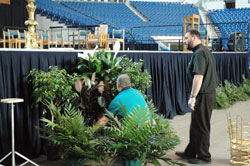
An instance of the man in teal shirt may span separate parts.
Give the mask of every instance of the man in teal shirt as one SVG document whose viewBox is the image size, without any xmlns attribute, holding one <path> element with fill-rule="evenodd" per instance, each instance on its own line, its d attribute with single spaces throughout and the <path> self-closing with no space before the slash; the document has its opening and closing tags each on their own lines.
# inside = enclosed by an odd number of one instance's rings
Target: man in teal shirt
<svg viewBox="0 0 250 166">
<path fill-rule="evenodd" d="M 113 99 L 108 108 L 108 109 L 114 116 L 118 116 L 119 119 L 122 119 L 125 115 L 130 114 L 135 108 L 138 112 L 138 107 L 139 105 L 142 110 L 145 106 L 146 107 L 145 111 L 149 110 L 146 102 L 142 94 L 138 90 L 131 88 L 131 83 L 130 78 L 127 74 L 123 74 L 119 76 L 117 80 L 117 89 L 119 92 L 119 94 Z M 98 120 L 96 124 L 99 125 L 106 125 L 106 124 L 109 120 L 107 113 Z M 123 107 L 127 108 L 126 109 L 126 112 L 124 112 Z"/>
</svg>

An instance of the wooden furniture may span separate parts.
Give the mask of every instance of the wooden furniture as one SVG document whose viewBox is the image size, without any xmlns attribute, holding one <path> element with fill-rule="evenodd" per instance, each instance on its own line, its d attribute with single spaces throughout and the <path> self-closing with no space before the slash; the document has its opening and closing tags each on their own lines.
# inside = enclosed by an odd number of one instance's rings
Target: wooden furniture
<svg viewBox="0 0 250 166">
<path fill-rule="evenodd" d="M 116 41 L 120 42 L 121 44 L 122 42 L 123 50 L 125 50 L 125 30 L 123 29 L 113 29 L 112 34 L 112 38 L 109 38 L 109 42 L 111 42 L 114 50 L 114 45 Z"/>
<path fill-rule="evenodd" d="M 102 49 L 109 50 L 109 34 L 99 34 L 99 38 L 97 38 L 95 34 L 87 34 L 87 49 L 91 49 L 95 48 L 98 44 L 98 49 Z"/>
<path fill-rule="evenodd" d="M 47 44 L 49 50 L 51 43 L 52 45 L 52 41 L 50 39 L 50 33 L 48 32 L 41 32 L 41 36 L 40 34 L 41 38 L 41 42 L 37 42 L 41 44 L 40 47 L 41 48 L 43 49 L 45 44 L 46 46 Z"/>
<path fill-rule="evenodd" d="M 9 48 L 17 48 L 17 42 L 19 31 L 19 30 L 8 29 L 8 38 Z"/>
<path fill-rule="evenodd" d="M 108 25 L 103 24 L 105 25 L 100 25 L 97 27 L 95 27 L 95 34 L 98 39 L 100 35 L 101 34 L 108 34 Z"/>
<path fill-rule="evenodd" d="M 73 48 L 77 48 L 75 47 L 76 45 L 76 43 L 78 39 L 78 30 L 72 30 L 74 31 L 69 31 L 69 37 L 68 35 L 69 41 L 69 42 L 73 44 Z M 71 48 L 71 45 L 70 46 Z"/>
<path fill-rule="evenodd" d="M 41 50 L 42 48 L 43 50 L 43 45 L 42 36 L 42 32 L 38 33 L 38 38 L 37 42 Z"/>
<path fill-rule="evenodd" d="M 74 42 L 72 43 L 78 43 L 78 48 L 87 48 L 86 44 L 87 42 L 87 35 L 91 32 L 88 30 L 79 30 L 79 31 L 77 36 L 78 37 L 73 40 Z"/>
<path fill-rule="evenodd" d="M 16 166 L 15 158 L 15 154 L 22 158 L 26 160 L 27 161 L 22 164 L 23 165 L 29 162 L 36 166 L 38 166 L 38 165 L 26 157 L 19 153 L 20 152 L 15 151 L 15 145 L 14 126 L 15 128 L 14 123 L 14 103 L 17 103 L 24 102 L 24 100 L 20 98 L 9 98 L 5 99 L 1 99 L 0 102 L 4 103 L 11 104 L 11 131 L 12 139 L 11 143 L 12 141 L 12 146 L 11 151 L 0 160 L 0 163 L 4 160 L 9 156 L 11 155 L 12 157 L 12 166 Z"/>
<path fill-rule="evenodd" d="M 236 121 L 232 121 L 230 113 L 227 113 L 228 123 L 228 125 L 230 140 L 231 153 L 230 162 L 233 165 L 244 165 L 249 166 L 250 160 L 250 122 L 243 122 L 242 118 L 239 116 L 236 117 Z"/>
<path fill-rule="evenodd" d="M 4 31 L 3 32 L 3 37 L 4 38 L 0 39 L 0 43 L 3 43 L 3 48 L 6 48 L 6 43 L 8 43 L 8 39 L 7 41 L 8 37 L 8 32 Z"/>
<path fill-rule="evenodd" d="M 99 37 L 99 48 L 102 49 L 102 48 L 106 50 L 109 50 L 109 43 L 108 38 L 109 40 L 109 34 L 100 34 Z"/>
<path fill-rule="evenodd" d="M 112 36 L 113 39 L 114 37 L 115 41 L 120 41 L 118 42 L 122 43 L 123 47 L 123 50 L 125 50 L 125 30 L 123 29 L 118 29 L 120 30 L 113 29 Z"/>
<path fill-rule="evenodd" d="M 184 33 L 185 35 L 188 30 L 192 30 L 194 29 L 198 31 L 199 31 L 200 23 L 200 19 L 199 15 L 194 14 L 189 16 L 184 17 Z M 183 46 L 183 50 L 186 51 L 188 51 L 185 44 Z"/>
<path fill-rule="evenodd" d="M 95 48 L 98 43 L 98 39 L 95 34 L 87 34 L 87 49 L 90 49 Z"/>
<path fill-rule="evenodd" d="M 26 42 L 26 31 L 24 30 L 23 32 L 19 32 L 18 30 L 18 38 L 16 39 L 18 47 L 19 48 L 21 48 L 21 45 L 24 44 L 25 46 Z"/>
<path fill-rule="evenodd" d="M 65 41 L 64 38 L 64 34 L 56 32 L 55 33 L 55 41 L 51 43 L 56 45 L 55 46 L 57 49 L 58 45 L 61 45 L 62 49 L 65 45 L 68 45 L 70 48 L 70 42 L 69 41 Z"/>
</svg>

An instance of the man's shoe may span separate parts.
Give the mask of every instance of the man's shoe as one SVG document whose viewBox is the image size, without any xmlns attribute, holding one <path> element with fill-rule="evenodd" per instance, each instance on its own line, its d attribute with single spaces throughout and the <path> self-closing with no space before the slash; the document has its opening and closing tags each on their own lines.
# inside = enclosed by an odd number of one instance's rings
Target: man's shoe
<svg viewBox="0 0 250 166">
<path fill-rule="evenodd" d="M 184 159 L 190 159 L 194 158 L 194 157 L 186 155 L 185 152 L 176 152 L 175 154 L 181 158 Z"/>
<path fill-rule="evenodd" d="M 194 159 L 190 159 L 187 161 L 191 164 L 208 164 L 212 162 L 210 161 L 208 161 L 196 158 L 192 158 Z"/>
</svg>

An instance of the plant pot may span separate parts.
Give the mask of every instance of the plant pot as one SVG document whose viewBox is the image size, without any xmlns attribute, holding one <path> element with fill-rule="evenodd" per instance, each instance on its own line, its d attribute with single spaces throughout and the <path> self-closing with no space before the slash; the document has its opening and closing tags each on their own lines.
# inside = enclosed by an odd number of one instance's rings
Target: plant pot
<svg viewBox="0 0 250 166">
<path fill-rule="evenodd" d="M 61 151 L 60 146 L 50 143 L 47 143 L 46 146 L 47 160 L 50 161 L 56 161 L 60 159 L 61 157 Z"/>
<path fill-rule="evenodd" d="M 66 166 L 84 166 L 85 165 L 83 160 L 71 159 L 66 159 Z"/>
<path fill-rule="evenodd" d="M 125 160 L 124 163 L 125 166 L 141 166 L 141 164 L 140 160 L 134 159 L 136 160 Z"/>
<path fill-rule="evenodd" d="M 84 166 L 92 166 L 93 164 L 85 161 L 84 164 Z"/>
<path fill-rule="evenodd" d="M 113 161 L 115 162 L 111 165 L 114 166 L 124 166 L 125 163 L 124 160 L 120 159 L 115 160 L 117 161 Z"/>
</svg>

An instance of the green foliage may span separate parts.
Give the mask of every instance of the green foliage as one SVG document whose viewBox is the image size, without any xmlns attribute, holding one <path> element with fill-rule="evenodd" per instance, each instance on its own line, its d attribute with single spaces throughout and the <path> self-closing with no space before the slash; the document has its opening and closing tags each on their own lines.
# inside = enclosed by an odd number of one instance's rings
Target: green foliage
<svg viewBox="0 0 250 166">
<path fill-rule="evenodd" d="M 122 60 L 121 64 L 123 71 L 123 73 L 125 73 L 129 75 L 131 79 L 131 86 L 136 89 L 140 90 L 144 95 L 146 90 L 150 86 L 152 82 L 151 79 L 151 75 L 147 72 L 149 71 L 145 70 L 142 73 L 142 69 L 144 61 L 140 59 L 140 61 L 136 63 L 134 62 L 132 62 L 132 60 L 126 57 Z"/>
<path fill-rule="evenodd" d="M 216 103 L 214 107 L 215 109 L 222 108 L 226 108 L 230 106 L 230 105 L 227 95 L 224 90 L 224 88 L 221 83 L 216 89 Z"/>
<path fill-rule="evenodd" d="M 78 73 L 79 77 L 83 77 L 85 76 L 89 78 L 91 78 L 92 74 L 96 71 L 96 82 L 104 81 L 104 80 L 108 82 L 109 83 L 110 91 L 110 95 L 113 97 L 117 95 L 116 85 L 116 81 L 117 77 L 121 74 L 127 74 L 129 75 L 131 79 L 132 87 L 139 90 L 144 94 L 146 89 L 151 85 L 151 76 L 148 72 L 147 70 L 143 71 L 142 72 L 143 63 L 143 59 L 138 62 L 132 62 L 132 60 L 124 56 L 120 57 L 111 58 L 111 53 L 105 53 L 104 51 L 100 51 L 100 52 L 95 53 L 93 57 L 90 54 L 88 60 L 81 58 L 77 66 Z"/>
<path fill-rule="evenodd" d="M 240 91 L 240 89 L 235 85 L 234 84 L 227 81 L 225 81 L 225 85 L 224 90 L 228 97 L 230 104 L 234 104 L 237 101 L 242 100 L 246 100 L 244 99 L 246 95 L 245 96 L 244 92 Z"/>
<path fill-rule="evenodd" d="M 86 80 L 86 78 L 93 81 L 91 78 L 93 77 L 93 73 L 95 73 L 95 79 L 93 85 L 90 89 L 81 94 L 82 104 L 84 108 L 83 113 L 86 118 L 87 124 L 92 125 L 97 118 L 99 116 L 104 113 L 103 105 L 106 109 L 110 103 L 118 93 L 116 86 L 116 80 L 120 74 L 127 74 L 131 77 L 132 87 L 138 89 L 144 94 L 146 89 L 150 86 L 151 82 L 151 78 L 150 74 L 146 70 L 142 72 L 143 61 L 137 62 L 139 63 L 133 62 L 124 56 L 120 57 L 111 58 L 111 53 L 107 53 L 103 51 L 101 51 L 94 54 L 94 56 L 89 55 L 88 59 L 81 58 L 77 66 L 77 72 L 78 78 Z M 96 89 L 98 89 L 97 87 L 100 83 L 104 84 L 105 88 L 104 87 L 104 92 L 100 94 Z M 102 106 L 99 104 L 102 103 Z"/>
<path fill-rule="evenodd" d="M 154 115 L 154 120 L 150 118 L 152 113 L 145 107 L 141 109 L 138 105 L 138 112 L 135 108 L 132 113 L 125 116 L 122 122 L 117 121 L 117 118 L 112 116 L 112 114 L 110 114 L 113 120 L 110 127 L 103 127 L 106 135 L 104 140 L 106 144 L 105 151 L 106 151 L 112 154 L 114 158 L 121 158 L 127 160 L 131 160 L 136 159 L 140 160 L 143 164 L 152 163 L 156 165 L 160 166 L 158 159 L 162 160 L 170 164 L 174 164 L 182 165 L 175 161 L 162 157 L 165 155 L 165 151 L 172 149 L 180 142 L 178 138 L 171 129 L 168 120 L 161 116 Z"/>
<path fill-rule="evenodd" d="M 78 94 L 73 90 L 72 86 L 75 82 L 75 78 L 67 73 L 65 69 L 60 70 L 55 66 L 50 66 L 48 72 L 47 72 L 40 70 L 35 69 L 31 70 L 28 76 L 33 86 L 33 95 L 35 98 L 36 103 L 41 103 L 46 106 L 51 102 L 52 102 L 58 107 L 64 106 L 67 103 L 69 103 L 78 98 Z"/>
<path fill-rule="evenodd" d="M 91 78 L 92 75 L 95 71 L 96 73 L 96 82 L 104 81 L 104 80 L 108 81 L 108 83 L 112 85 L 112 84 L 115 85 L 117 77 L 113 77 L 116 76 L 117 76 L 121 73 L 122 69 L 120 63 L 122 61 L 123 57 L 117 57 L 112 59 L 111 57 L 111 53 L 105 53 L 105 51 L 103 49 L 102 51 L 95 53 L 94 56 L 88 55 L 89 56 L 88 60 L 81 58 L 80 59 L 78 64 L 77 67 L 78 72 L 77 72 L 80 77 L 87 76 L 85 77 Z"/>
<path fill-rule="evenodd" d="M 216 101 L 215 108 L 217 109 L 222 108 L 226 108 L 238 101 L 244 101 L 250 98 L 250 83 L 249 79 L 248 79 L 243 76 L 243 82 L 238 87 L 232 83 L 225 81 L 225 86 L 224 86 L 220 84 L 216 89 Z"/>
<path fill-rule="evenodd" d="M 88 125 L 93 125 L 94 121 L 97 120 L 98 116 L 102 115 L 105 112 L 103 107 L 107 107 L 113 98 L 117 95 L 116 84 L 116 80 L 117 76 L 121 73 L 122 69 L 120 63 L 123 57 L 118 57 L 111 59 L 111 53 L 105 53 L 103 50 L 94 54 L 94 56 L 89 55 L 89 58 L 87 59 L 80 58 L 80 60 L 77 66 L 77 74 L 79 78 L 84 78 L 84 80 L 88 79 L 92 81 L 92 86 L 86 90 L 81 95 L 81 100 L 83 107 L 83 114 L 85 117 Z M 100 94 L 98 87 L 99 83 L 104 84 L 104 92 Z M 95 74 L 95 79 L 92 79 L 94 72 Z M 87 89 L 85 85 L 83 89 Z"/>
<path fill-rule="evenodd" d="M 80 111 L 76 109 L 70 105 L 66 105 L 63 114 L 59 107 L 56 107 L 53 103 L 49 103 L 49 108 L 55 116 L 55 120 L 51 121 L 50 119 L 42 118 L 41 121 L 45 122 L 45 129 L 41 129 L 48 135 L 43 137 L 48 140 L 53 142 L 53 143 L 61 146 L 63 150 L 63 157 L 71 159 L 83 159 L 88 161 L 92 161 L 99 162 L 105 158 L 102 151 L 100 151 L 98 147 L 101 142 L 98 139 L 94 134 L 98 127 L 98 126 L 91 127 L 87 127 L 85 124 L 84 119 Z"/>
<path fill-rule="evenodd" d="M 243 77 L 243 81 L 241 85 L 240 86 L 241 90 L 245 92 L 249 97 L 250 95 L 250 80 L 248 79 L 243 75 L 242 79 Z"/>
</svg>

